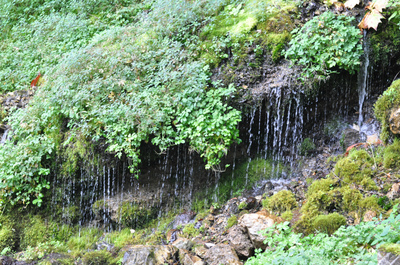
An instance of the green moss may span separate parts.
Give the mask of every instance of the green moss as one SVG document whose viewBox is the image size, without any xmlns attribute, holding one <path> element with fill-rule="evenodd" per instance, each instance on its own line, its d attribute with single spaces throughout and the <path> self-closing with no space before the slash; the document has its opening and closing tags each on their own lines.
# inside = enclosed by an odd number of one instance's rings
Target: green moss
<svg viewBox="0 0 400 265">
<path fill-rule="evenodd" d="M 0 252 L 4 250 L 5 248 L 9 248 L 11 250 L 15 248 L 16 238 L 16 236 L 14 230 L 11 226 L 7 225 L 2 225 L 0 229 Z"/>
<path fill-rule="evenodd" d="M 399 168 L 400 166 L 400 141 L 399 139 L 395 139 L 393 143 L 385 148 L 384 153 L 384 155 L 383 164 L 385 168 L 392 169 Z"/>
<path fill-rule="evenodd" d="M 186 225 L 182 230 L 184 236 L 189 237 L 187 238 L 191 238 L 196 236 L 201 233 L 200 232 L 199 230 L 195 228 L 193 223 Z"/>
<path fill-rule="evenodd" d="M 286 211 L 289 211 L 298 206 L 294 195 L 291 191 L 285 190 L 281 190 L 269 198 L 268 203 L 267 209 L 273 212 L 278 213 L 282 213 Z"/>
<path fill-rule="evenodd" d="M 342 195 L 342 209 L 349 212 L 357 210 L 359 208 L 359 204 L 363 197 L 359 190 L 353 189 L 352 189 L 348 186 L 346 186 L 339 189 Z"/>
<path fill-rule="evenodd" d="M 85 265 L 105 265 L 118 264 L 114 262 L 113 261 L 112 254 L 104 250 L 100 250 L 102 251 L 94 251 L 85 253 L 82 258 L 82 264 Z"/>
<path fill-rule="evenodd" d="M 23 249 L 27 248 L 28 246 L 35 247 L 40 243 L 43 243 L 49 241 L 52 236 L 52 228 L 50 227 L 50 223 L 45 224 L 47 223 L 39 216 L 32 216 L 29 220 L 24 229 L 23 230 L 20 243 L 20 247 Z"/>
<path fill-rule="evenodd" d="M 281 214 L 281 216 L 284 220 L 289 221 L 291 221 L 293 217 L 293 212 L 291 211 L 285 211 L 285 212 Z"/>
<path fill-rule="evenodd" d="M 237 224 L 237 217 L 236 215 L 232 215 L 227 221 L 227 224 L 225 228 L 228 229 Z"/>
<path fill-rule="evenodd" d="M 154 208 L 141 206 L 135 203 L 125 202 L 120 206 L 119 211 L 119 221 L 123 226 L 128 227 L 139 228 L 144 227 L 146 223 L 148 223 L 154 216 L 153 209 Z"/>
<path fill-rule="evenodd" d="M 369 196 L 360 201 L 359 205 L 361 213 L 363 214 L 367 211 L 373 211 L 378 214 L 383 213 L 384 211 L 380 206 L 378 202 L 378 198 L 374 196 Z"/>
<path fill-rule="evenodd" d="M 70 250 L 80 252 L 84 250 L 91 249 L 93 246 L 98 240 L 102 234 L 102 232 L 100 229 L 92 228 L 82 228 L 79 233 L 69 238 L 68 242 L 66 244 Z"/>
<path fill-rule="evenodd" d="M 314 219 L 312 224 L 315 231 L 322 232 L 330 235 L 334 233 L 339 227 L 346 224 L 346 218 L 343 216 L 337 213 L 331 213 L 333 214 L 324 215 L 320 215 L 318 216 Z"/>
<path fill-rule="evenodd" d="M 382 245 L 379 247 L 379 250 L 387 253 L 392 253 L 398 256 L 400 256 L 400 244 L 391 243 L 387 243 Z"/>
<path fill-rule="evenodd" d="M 400 105 L 400 79 L 393 82 L 389 88 L 379 97 L 374 106 L 374 112 L 376 117 L 380 122 L 382 127 L 380 137 L 383 141 L 387 143 L 392 135 L 390 131 L 389 124 L 389 120 L 391 109 Z"/>
<path fill-rule="evenodd" d="M 240 203 L 238 207 L 239 210 L 242 210 L 246 208 L 247 206 L 247 202 L 244 201 Z"/>
<path fill-rule="evenodd" d="M 379 190 L 372 178 L 375 172 L 371 169 L 374 164 L 374 160 L 368 153 L 366 150 L 361 149 L 359 150 L 352 150 L 348 156 L 343 158 L 339 160 L 335 166 L 334 170 L 334 174 L 340 178 L 347 185 L 353 184 L 356 185 L 361 185 L 366 190 Z"/>
<path fill-rule="evenodd" d="M 299 149 L 299 154 L 303 156 L 307 156 L 310 152 L 314 150 L 316 147 L 313 141 L 309 138 L 305 138 L 303 142 L 300 144 Z"/>
<path fill-rule="evenodd" d="M 224 173 L 222 175 L 217 188 L 212 189 L 207 191 L 203 191 L 195 194 L 195 199 L 192 205 L 192 209 L 197 212 L 200 212 L 207 208 L 210 208 L 211 204 L 222 202 L 224 203 L 230 199 L 237 191 L 242 191 L 247 188 L 248 188 L 257 181 L 261 179 L 270 179 L 276 171 L 277 174 L 283 170 L 283 166 L 279 165 L 275 165 L 275 171 L 273 171 L 274 167 L 271 161 L 264 159 L 255 159 L 249 162 L 242 162 L 233 172 L 229 169 Z M 215 200 L 215 196 L 217 196 L 217 200 Z"/>
</svg>

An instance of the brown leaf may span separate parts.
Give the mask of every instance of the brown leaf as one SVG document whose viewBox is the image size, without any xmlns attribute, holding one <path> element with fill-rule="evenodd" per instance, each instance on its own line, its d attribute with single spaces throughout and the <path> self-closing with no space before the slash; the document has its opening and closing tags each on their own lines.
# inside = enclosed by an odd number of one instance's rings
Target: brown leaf
<svg viewBox="0 0 400 265">
<path fill-rule="evenodd" d="M 375 28 L 373 29 L 377 30 L 378 25 L 381 21 L 382 18 L 384 18 L 382 14 L 376 9 L 374 9 L 372 10 L 366 14 L 363 20 L 364 20 L 364 28 L 370 29 L 368 28 Z"/>
<path fill-rule="evenodd" d="M 36 86 L 41 76 L 40 72 L 34 80 L 33 79 L 30 85 L 31 87 L 32 88 Z"/>
<path fill-rule="evenodd" d="M 344 5 L 346 8 L 353 9 L 358 3 L 359 5 L 360 0 L 347 0 Z"/>
<path fill-rule="evenodd" d="M 388 3 L 388 0 L 374 0 L 371 5 L 372 8 L 380 12 L 382 12 L 383 9 L 387 7 Z"/>
</svg>

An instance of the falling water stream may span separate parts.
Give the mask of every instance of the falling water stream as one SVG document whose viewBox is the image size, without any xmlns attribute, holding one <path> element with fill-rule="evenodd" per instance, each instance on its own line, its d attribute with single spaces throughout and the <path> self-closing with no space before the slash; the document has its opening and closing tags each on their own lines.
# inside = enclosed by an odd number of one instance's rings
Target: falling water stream
<svg viewBox="0 0 400 265">
<path fill-rule="evenodd" d="M 363 39 L 363 43 L 364 55 L 362 60 L 362 64 L 358 75 L 358 82 L 359 104 L 359 110 L 358 127 L 361 129 L 363 122 L 364 117 L 363 116 L 363 105 L 368 93 L 368 83 L 367 85 L 368 77 L 369 59 L 369 55 L 370 45 L 366 30 L 364 30 Z"/>
</svg>

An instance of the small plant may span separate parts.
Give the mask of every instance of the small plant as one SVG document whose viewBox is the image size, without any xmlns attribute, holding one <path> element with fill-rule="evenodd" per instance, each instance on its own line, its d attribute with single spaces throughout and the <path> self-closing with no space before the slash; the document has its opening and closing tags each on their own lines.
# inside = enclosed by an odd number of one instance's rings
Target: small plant
<svg viewBox="0 0 400 265">
<path fill-rule="evenodd" d="M 227 225 L 226 225 L 225 229 L 228 229 L 237 224 L 237 217 L 236 215 L 232 215 L 227 221 Z"/>
<path fill-rule="evenodd" d="M 305 138 L 303 142 L 300 144 L 299 149 L 299 154 L 303 156 L 306 156 L 310 154 L 316 147 L 313 141 L 309 138 Z"/>
<path fill-rule="evenodd" d="M 242 210 L 246 208 L 248 204 L 246 203 L 248 202 L 244 201 L 240 203 L 238 207 L 239 210 Z"/>
<path fill-rule="evenodd" d="M 311 83 L 314 81 L 326 80 L 331 73 L 338 73 L 337 69 L 342 69 L 353 73 L 358 70 L 360 63 L 360 57 L 363 52 L 360 40 L 361 36 L 358 29 L 351 25 L 355 18 L 341 15 L 336 15 L 329 10 L 321 15 L 310 20 L 300 29 L 296 29 L 292 31 L 293 37 L 289 44 L 289 48 L 285 53 L 285 57 L 290 59 L 293 63 L 303 67 L 303 73 L 301 79 L 305 82 Z"/>
</svg>

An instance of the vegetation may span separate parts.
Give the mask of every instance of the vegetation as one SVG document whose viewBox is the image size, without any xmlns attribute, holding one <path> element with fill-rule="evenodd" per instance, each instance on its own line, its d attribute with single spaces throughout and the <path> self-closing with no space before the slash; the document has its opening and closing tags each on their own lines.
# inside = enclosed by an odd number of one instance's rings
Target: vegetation
<svg viewBox="0 0 400 265">
<path fill-rule="evenodd" d="M 388 142 L 390 138 L 394 138 L 392 134 L 389 127 L 389 118 L 391 114 L 392 108 L 400 106 L 400 80 L 395 80 L 391 85 L 377 100 L 374 107 L 375 115 L 380 122 L 382 127 L 381 132 L 381 136 L 380 136 L 383 141 Z"/>
<path fill-rule="evenodd" d="M 289 222 L 285 222 L 277 225 L 265 231 L 266 239 L 264 242 L 270 246 L 264 251 L 258 250 L 255 257 L 251 257 L 246 263 L 246 265 L 257 264 L 377 264 L 377 249 L 384 244 L 391 243 L 397 243 L 400 239 L 400 234 L 399 225 L 400 215 L 396 215 L 396 210 L 394 210 L 388 219 L 363 222 L 358 225 L 346 227 L 342 226 L 331 236 L 324 233 L 311 234 L 307 236 L 300 234 L 294 233 L 289 226 Z"/>
<path fill-rule="evenodd" d="M 300 29 L 295 29 L 292 31 L 293 37 L 289 44 L 289 48 L 285 53 L 285 57 L 290 59 L 294 63 L 303 67 L 302 79 L 312 84 L 315 81 L 325 80 L 333 73 L 337 73 L 337 69 L 343 69 L 352 73 L 356 72 L 360 64 L 360 56 L 364 53 L 360 41 L 361 36 L 359 30 L 352 25 L 355 18 L 342 15 L 336 15 L 329 10 L 321 15 L 309 21 Z"/>
</svg>

